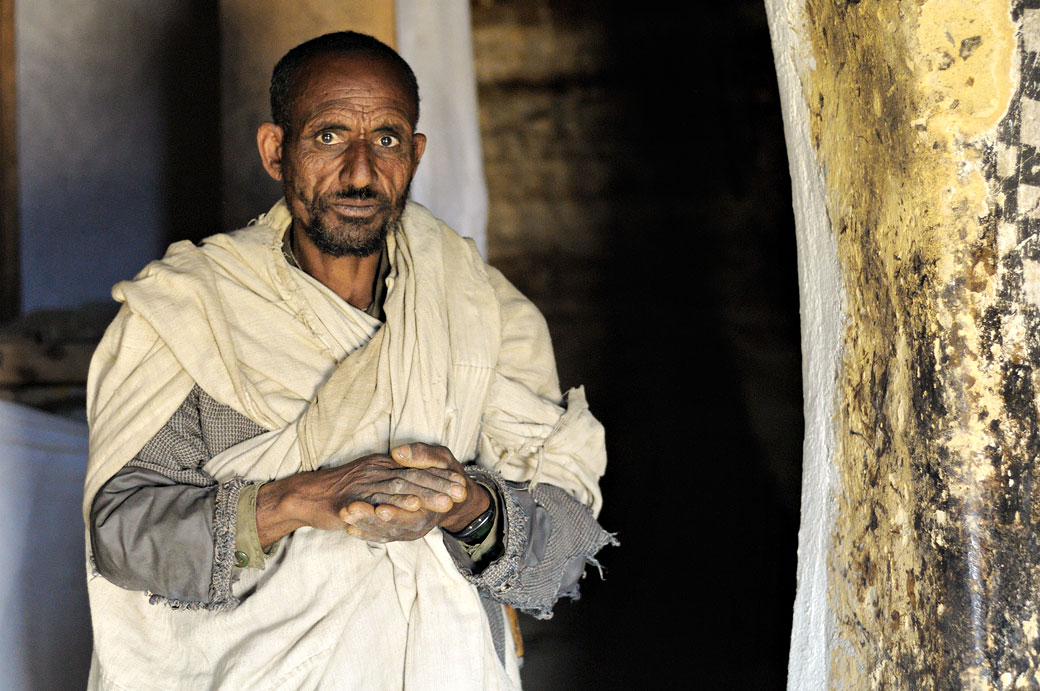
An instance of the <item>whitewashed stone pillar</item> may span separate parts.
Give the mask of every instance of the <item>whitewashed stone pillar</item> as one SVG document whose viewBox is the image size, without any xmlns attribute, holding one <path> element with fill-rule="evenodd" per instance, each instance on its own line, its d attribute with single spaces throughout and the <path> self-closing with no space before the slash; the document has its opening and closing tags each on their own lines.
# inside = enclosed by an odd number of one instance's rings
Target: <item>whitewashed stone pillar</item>
<svg viewBox="0 0 1040 691">
<path fill-rule="evenodd" d="M 799 246 L 806 426 L 802 522 L 789 684 L 792 689 L 847 688 L 1037 688 L 1040 684 L 1040 436 L 1036 391 L 1040 390 L 1040 105 L 1040 3 L 1035 0 L 767 0 L 788 143 Z"/>
</svg>

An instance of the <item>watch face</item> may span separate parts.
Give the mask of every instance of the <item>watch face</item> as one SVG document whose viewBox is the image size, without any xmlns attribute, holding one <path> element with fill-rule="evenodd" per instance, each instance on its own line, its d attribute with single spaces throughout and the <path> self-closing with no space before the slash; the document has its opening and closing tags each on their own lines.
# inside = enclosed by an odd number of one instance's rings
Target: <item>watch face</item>
<svg viewBox="0 0 1040 691">
<path fill-rule="evenodd" d="M 460 531 L 454 533 L 446 531 L 451 535 L 457 539 L 463 541 L 478 543 L 482 541 L 490 531 L 495 508 L 494 501 L 488 508 L 468 525 Z"/>
</svg>

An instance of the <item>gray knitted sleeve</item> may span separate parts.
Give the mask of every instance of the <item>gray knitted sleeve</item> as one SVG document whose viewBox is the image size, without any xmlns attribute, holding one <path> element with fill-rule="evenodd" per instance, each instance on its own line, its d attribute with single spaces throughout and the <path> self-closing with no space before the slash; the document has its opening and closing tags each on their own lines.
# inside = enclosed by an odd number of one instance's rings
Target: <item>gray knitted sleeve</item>
<svg viewBox="0 0 1040 691">
<path fill-rule="evenodd" d="M 530 490 L 526 485 L 507 481 L 493 471 L 473 466 L 466 468 L 469 476 L 498 489 L 503 522 L 501 555 L 483 568 L 478 568 L 452 537 L 445 535 L 445 544 L 462 575 L 488 597 L 542 619 L 551 618 L 553 605 L 561 597 L 579 598 L 578 583 L 588 563 L 600 567 L 594 556 L 604 546 L 617 543 L 614 537 L 600 527 L 588 508 L 559 487 L 542 483 Z"/>
<path fill-rule="evenodd" d="M 266 431 L 232 409 L 215 401 L 196 385 L 179 409 L 142 450 L 100 490 L 91 507 L 91 540 L 95 564 L 100 574 L 121 587 L 150 592 L 152 603 L 163 602 L 175 608 L 223 609 L 236 604 L 231 589 L 233 572 L 238 496 L 247 482 L 237 477 L 219 484 L 201 468 L 211 458 L 230 447 Z"/>
</svg>

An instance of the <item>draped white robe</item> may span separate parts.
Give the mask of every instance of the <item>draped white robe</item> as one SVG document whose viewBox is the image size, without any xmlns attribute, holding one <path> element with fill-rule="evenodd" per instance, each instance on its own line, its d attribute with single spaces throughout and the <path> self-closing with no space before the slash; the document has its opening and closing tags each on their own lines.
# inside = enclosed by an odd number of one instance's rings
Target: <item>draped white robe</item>
<svg viewBox="0 0 1040 691">
<path fill-rule="evenodd" d="M 116 285 L 112 294 L 125 305 L 96 352 L 87 386 L 91 449 L 83 508 L 85 520 L 96 491 L 146 444 L 198 383 L 212 397 L 272 431 L 238 445 L 210 460 L 203 469 L 221 481 L 237 476 L 261 481 L 342 462 L 411 441 L 444 444 L 462 461 L 474 460 L 512 479 L 556 484 L 599 511 L 598 479 L 605 467 L 602 429 L 588 411 L 581 389 L 570 391 L 564 410 L 544 320 L 535 308 L 480 258 L 474 247 L 416 204 L 408 204 L 399 229 L 387 238 L 391 265 L 382 324 L 344 302 L 326 287 L 284 261 L 281 242 L 292 220 L 281 202 L 253 226 L 233 234 L 212 236 L 201 247 L 179 242 L 133 280 Z M 88 577 L 95 640 L 90 688 L 220 688 L 519 689 L 517 664 L 509 645 L 504 667 L 498 660 L 477 591 L 458 572 L 437 529 L 417 541 L 372 545 L 340 533 L 303 528 L 288 537 L 264 571 L 245 569 L 233 589 L 241 604 L 227 612 L 181 611 L 150 603 L 146 594 L 120 589 L 95 573 Z"/>
</svg>

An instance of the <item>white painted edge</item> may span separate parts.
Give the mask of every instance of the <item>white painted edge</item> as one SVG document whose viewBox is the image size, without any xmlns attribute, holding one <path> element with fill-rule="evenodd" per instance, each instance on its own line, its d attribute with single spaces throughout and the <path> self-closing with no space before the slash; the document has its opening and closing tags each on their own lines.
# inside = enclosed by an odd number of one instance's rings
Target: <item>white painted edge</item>
<svg viewBox="0 0 1040 691">
<path fill-rule="evenodd" d="M 796 230 L 800 296 L 805 436 L 803 444 L 803 468 L 796 594 L 794 607 L 787 688 L 794 691 L 829 688 L 829 652 L 835 648 L 836 627 L 828 598 L 828 560 L 835 523 L 838 486 L 836 425 L 838 376 L 845 323 L 844 296 L 835 240 L 828 215 L 823 171 L 810 140 L 808 111 L 800 79 L 814 66 L 805 40 L 804 0 L 765 0 L 779 85 L 792 186 Z"/>
</svg>

